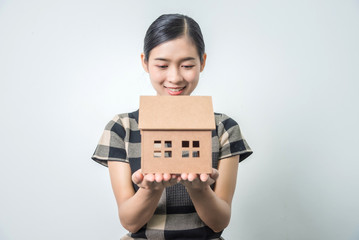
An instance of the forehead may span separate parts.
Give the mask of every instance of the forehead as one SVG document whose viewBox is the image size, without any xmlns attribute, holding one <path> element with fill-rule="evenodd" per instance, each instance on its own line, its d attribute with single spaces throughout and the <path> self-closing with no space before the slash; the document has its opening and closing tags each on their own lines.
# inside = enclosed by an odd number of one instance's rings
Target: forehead
<svg viewBox="0 0 359 240">
<path fill-rule="evenodd" d="M 192 57 L 199 60 L 198 52 L 197 51 L 196 47 L 191 40 L 185 37 L 181 37 L 176 39 L 165 42 L 159 45 L 152 49 L 150 53 L 149 60 L 153 60 L 156 58 L 164 58 L 170 60 L 174 60 Z"/>
</svg>

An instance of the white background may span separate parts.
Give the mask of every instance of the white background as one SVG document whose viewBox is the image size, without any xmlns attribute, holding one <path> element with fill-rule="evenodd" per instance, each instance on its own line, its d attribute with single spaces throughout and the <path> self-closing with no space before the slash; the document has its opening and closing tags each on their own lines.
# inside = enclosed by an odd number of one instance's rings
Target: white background
<svg viewBox="0 0 359 240">
<path fill-rule="evenodd" d="M 118 239 L 126 232 L 118 221 L 116 204 L 112 193 L 107 169 L 90 159 L 105 125 L 115 114 L 137 110 L 139 96 L 155 94 L 140 63 L 144 35 L 149 25 L 162 13 L 182 13 L 193 17 L 201 26 L 205 40 L 208 62 L 194 95 L 213 95 L 215 111 L 226 113 L 237 121 L 254 154 L 240 165 L 236 192 L 233 203 L 232 220 L 224 235 L 225 239 L 244 240 L 359 240 L 359 156 L 358 151 L 359 91 L 359 2 L 354 0 L 250 1 L 160 1 L 70 0 L 54 1 L 36 0 L 0 1 L 0 126 L 1 154 L 0 177 L 0 240 L 26 239 L 51 240 L 74 239 Z"/>
</svg>

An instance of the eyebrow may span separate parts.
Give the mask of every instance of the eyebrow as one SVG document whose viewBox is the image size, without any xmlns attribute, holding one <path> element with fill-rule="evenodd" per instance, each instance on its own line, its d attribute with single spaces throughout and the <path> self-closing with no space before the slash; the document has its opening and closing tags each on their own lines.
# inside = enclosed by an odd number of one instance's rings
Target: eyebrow
<svg viewBox="0 0 359 240">
<path fill-rule="evenodd" d="M 182 63 L 184 61 L 195 60 L 195 58 L 193 57 L 187 57 L 180 60 Z M 168 62 L 171 61 L 165 58 L 155 58 L 154 60 L 166 61 Z"/>
</svg>

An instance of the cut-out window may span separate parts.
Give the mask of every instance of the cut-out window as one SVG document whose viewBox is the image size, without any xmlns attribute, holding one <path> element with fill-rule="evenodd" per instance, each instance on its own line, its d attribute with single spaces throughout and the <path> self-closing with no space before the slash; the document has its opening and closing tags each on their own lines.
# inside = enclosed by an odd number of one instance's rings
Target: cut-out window
<svg viewBox="0 0 359 240">
<path fill-rule="evenodd" d="M 165 141 L 165 148 L 171 148 L 172 146 L 172 141 Z"/>
<path fill-rule="evenodd" d="M 189 141 L 182 141 L 182 147 L 184 148 L 188 148 L 189 146 Z"/>
<path fill-rule="evenodd" d="M 154 151 L 154 157 L 156 158 L 160 158 L 161 156 L 161 151 Z"/>
<path fill-rule="evenodd" d="M 165 151 L 165 155 L 164 153 L 165 158 L 171 158 L 172 156 L 172 151 Z"/>
<path fill-rule="evenodd" d="M 198 151 L 193 151 L 193 155 L 192 153 L 193 158 L 197 158 L 200 157 L 200 152 Z"/>
<path fill-rule="evenodd" d="M 188 158 L 189 156 L 189 151 L 182 151 L 182 158 Z"/>
<path fill-rule="evenodd" d="M 154 143 L 154 148 L 161 148 L 161 141 L 157 140 L 155 140 Z"/>
<path fill-rule="evenodd" d="M 193 141 L 193 146 L 194 148 L 198 148 L 200 146 L 200 142 L 198 141 Z"/>
</svg>

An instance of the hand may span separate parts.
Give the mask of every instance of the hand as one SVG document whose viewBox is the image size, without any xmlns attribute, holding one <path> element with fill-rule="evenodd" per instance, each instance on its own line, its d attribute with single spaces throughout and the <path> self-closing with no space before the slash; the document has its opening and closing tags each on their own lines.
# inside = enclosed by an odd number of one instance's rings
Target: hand
<svg viewBox="0 0 359 240">
<path fill-rule="evenodd" d="M 194 190 L 202 190 L 211 185 L 218 179 L 219 175 L 219 173 L 217 169 L 212 168 L 212 173 L 210 174 L 202 174 L 186 173 L 182 173 L 181 176 L 181 184 L 183 184 L 187 189 Z"/>
<path fill-rule="evenodd" d="M 168 187 L 176 184 L 180 181 L 180 177 L 178 175 L 165 173 L 163 174 L 159 173 L 153 174 L 152 173 L 148 174 L 142 174 L 141 169 L 138 170 L 132 174 L 132 181 L 139 187 L 144 189 L 153 190 L 162 190 L 166 187 Z"/>
</svg>

